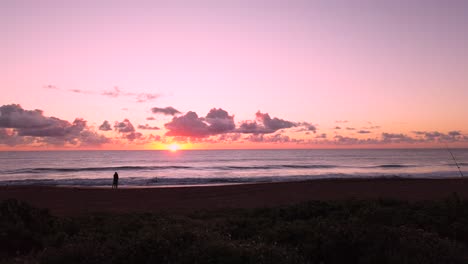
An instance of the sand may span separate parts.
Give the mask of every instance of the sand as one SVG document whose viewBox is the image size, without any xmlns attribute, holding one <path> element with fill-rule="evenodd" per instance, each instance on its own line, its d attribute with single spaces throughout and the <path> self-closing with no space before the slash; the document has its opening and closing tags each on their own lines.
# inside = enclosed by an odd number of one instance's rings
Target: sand
<svg viewBox="0 0 468 264">
<path fill-rule="evenodd" d="M 272 183 L 214 186 L 151 188 L 120 188 L 116 191 L 110 188 L 81 188 L 59 187 L 29 186 L 6 186 L 0 187 L 0 200 L 14 198 L 27 202 L 39 208 L 46 208 L 56 215 L 79 215 L 98 212 L 160 212 L 164 211 L 181 212 L 210 209 L 235 208 L 250 208 L 267 207 L 292 204 L 312 200 L 333 200 L 348 199 L 389 198 L 412 201 L 442 199 L 456 193 L 463 198 L 468 198 L 468 179 L 457 179 L 351 179 L 317 180 L 302 182 Z"/>
</svg>

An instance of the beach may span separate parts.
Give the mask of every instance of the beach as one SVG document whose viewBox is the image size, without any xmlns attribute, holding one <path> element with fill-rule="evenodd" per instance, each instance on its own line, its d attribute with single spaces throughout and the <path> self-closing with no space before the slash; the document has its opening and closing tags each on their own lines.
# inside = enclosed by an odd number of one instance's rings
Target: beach
<svg viewBox="0 0 468 264">
<path fill-rule="evenodd" d="M 257 208 L 289 205 L 307 201 L 315 200 L 380 199 L 393 199 L 411 201 L 434 200 L 444 199 L 455 193 L 461 198 L 468 199 L 468 179 L 455 178 L 445 179 L 388 179 L 332 179 L 297 182 L 267 183 L 244 184 L 213 186 L 194 186 L 154 188 L 120 188 L 114 191 L 110 186 L 106 188 L 39 186 L 0 186 L 0 200 L 12 198 L 27 202 L 36 207 L 49 209 L 52 214 L 70 216 L 87 214 L 99 212 L 110 213 L 143 212 L 187 212 L 201 210 L 211 210 L 233 208 Z"/>
</svg>

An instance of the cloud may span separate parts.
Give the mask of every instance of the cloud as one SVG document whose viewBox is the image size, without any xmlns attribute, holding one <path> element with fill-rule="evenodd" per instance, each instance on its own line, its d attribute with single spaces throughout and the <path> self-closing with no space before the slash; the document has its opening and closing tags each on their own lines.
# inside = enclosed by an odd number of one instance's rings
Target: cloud
<svg viewBox="0 0 468 264">
<path fill-rule="evenodd" d="M 93 131 L 87 130 L 85 130 L 80 133 L 80 136 L 79 141 L 81 142 L 81 146 L 99 146 L 103 144 L 110 143 L 110 139 Z"/>
<path fill-rule="evenodd" d="M 368 130 L 379 129 L 382 127 L 380 126 L 371 126 L 369 127 L 362 127 L 362 129 Z"/>
<path fill-rule="evenodd" d="M 120 133 L 128 133 L 136 131 L 134 127 L 128 119 L 125 119 L 121 122 L 115 122 L 114 127 L 115 130 Z"/>
<path fill-rule="evenodd" d="M 447 133 L 449 134 L 448 135 L 453 137 L 460 136 L 462 135 L 460 131 L 451 131 Z"/>
<path fill-rule="evenodd" d="M 169 131 L 165 134 L 168 136 L 198 138 L 203 138 L 216 135 L 220 135 L 229 133 L 248 134 L 269 134 L 289 128 L 296 127 L 301 127 L 300 131 L 313 132 L 315 133 L 317 129 L 313 124 L 306 122 L 294 122 L 281 119 L 275 117 L 271 118 L 269 114 L 265 113 L 257 112 L 255 121 L 244 121 L 236 128 L 233 115 L 231 115 L 226 111 L 220 108 L 212 108 L 205 117 L 199 117 L 195 112 L 189 111 L 185 115 L 174 117 L 171 122 L 165 124 L 165 128 Z"/>
<path fill-rule="evenodd" d="M 205 120 L 209 125 L 208 129 L 210 134 L 221 134 L 233 131 L 235 129 L 234 116 L 230 116 L 227 111 L 224 110 L 220 108 L 218 109 L 214 108 L 209 111 L 209 112 L 205 118 Z"/>
<path fill-rule="evenodd" d="M 57 118 L 52 118 L 43 116 L 43 111 L 37 109 L 35 110 L 24 110 L 20 105 L 16 104 L 9 105 L 4 105 L 0 107 L 0 127 L 7 128 L 27 129 L 28 128 L 41 128 L 49 126 L 53 126 L 58 120 Z"/>
<path fill-rule="evenodd" d="M 120 88 L 116 86 L 112 89 L 114 90 L 110 90 L 104 91 L 102 92 L 101 95 L 113 98 L 116 98 L 120 96 L 121 92 Z"/>
<path fill-rule="evenodd" d="M 121 122 L 115 122 L 114 124 L 114 128 L 118 133 L 122 134 L 122 137 L 130 141 L 133 141 L 139 139 L 143 139 L 143 134 L 136 131 L 134 127 L 131 122 L 127 119 L 125 119 Z"/>
<path fill-rule="evenodd" d="M 345 129 L 350 131 L 355 130 L 356 130 L 356 128 L 350 127 L 346 127 Z"/>
<path fill-rule="evenodd" d="M 127 133 L 124 135 L 124 139 L 125 138 L 130 141 L 135 141 L 133 140 L 141 139 L 143 136 L 143 134 L 138 132 L 130 132 L 132 133 Z"/>
<path fill-rule="evenodd" d="M 164 125 L 168 132 L 165 134 L 168 136 L 175 136 L 196 137 L 194 138 L 201 137 L 205 137 L 210 135 L 208 131 L 208 125 L 204 122 L 202 118 L 199 118 L 195 112 L 190 111 L 185 114 L 179 117 L 173 117 L 172 121 Z"/>
<path fill-rule="evenodd" d="M 426 141 L 431 142 L 448 142 L 463 141 L 463 136 L 460 131 L 450 131 L 446 134 L 438 131 L 426 132 L 428 131 L 415 131 L 411 132 L 421 137 Z"/>
<path fill-rule="evenodd" d="M 46 89 L 58 90 L 61 89 L 56 86 L 51 84 L 47 85 L 44 85 L 43 88 Z"/>
<path fill-rule="evenodd" d="M 146 120 L 151 121 L 157 120 L 153 117 L 147 117 Z"/>
<path fill-rule="evenodd" d="M 316 133 L 317 129 L 318 128 L 314 125 L 307 122 L 298 122 L 300 123 L 296 123 L 295 126 L 300 126 L 304 127 L 299 131 L 304 131 Z"/>
<path fill-rule="evenodd" d="M 335 123 L 347 123 L 350 121 L 346 120 L 336 120 Z"/>
<path fill-rule="evenodd" d="M 39 110 L 24 110 L 19 104 L 12 104 L 10 105 L 4 105 L 0 107 L 0 128 L 2 128 L 2 134 L 3 138 L 2 142 L 8 141 L 7 144 L 18 144 L 27 142 L 30 143 L 34 142 L 37 143 L 59 145 L 69 144 L 76 145 L 86 145 L 107 143 L 110 139 L 89 130 L 86 120 L 79 118 L 75 119 L 72 123 L 55 117 L 48 117 L 43 115 L 43 111 Z M 11 137 L 19 137 L 22 139 L 15 139 Z"/>
<path fill-rule="evenodd" d="M 336 130 L 340 130 L 342 128 L 339 126 L 335 126 L 334 129 Z"/>
<path fill-rule="evenodd" d="M 110 124 L 106 119 L 99 127 L 98 129 L 102 131 L 108 131 L 112 130 L 112 128 Z"/>
<path fill-rule="evenodd" d="M 26 144 L 33 142 L 31 137 L 22 137 L 18 136 L 16 132 L 12 129 L 2 128 L 0 128 L 0 145 L 14 146 Z"/>
<path fill-rule="evenodd" d="M 261 113 L 259 110 L 256 114 L 256 121 L 245 121 L 241 123 L 239 129 L 238 127 L 238 132 L 243 133 L 262 134 L 266 134 L 273 133 L 281 129 L 296 127 L 300 125 L 305 125 L 309 127 L 307 128 L 314 129 L 311 131 L 315 131 L 315 127 L 310 125 L 309 123 L 296 123 L 282 119 L 276 118 L 277 117 L 271 118 L 268 113 Z"/>
<path fill-rule="evenodd" d="M 199 117 L 195 112 L 189 111 L 184 115 L 177 117 L 173 117 L 172 121 L 165 124 L 166 129 L 168 129 L 167 136 L 181 136 L 198 138 L 221 134 L 225 133 L 234 132 L 235 127 L 234 116 L 230 116 L 227 111 L 220 108 L 218 109 L 214 108 L 209 111 L 206 117 Z"/>
<path fill-rule="evenodd" d="M 138 129 L 147 130 L 158 130 L 161 128 L 154 126 L 152 127 L 147 124 L 143 125 L 138 125 L 137 127 Z"/>
<path fill-rule="evenodd" d="M 322 133 L 322 134 L 316 136 L 315 138 L 319 138 L 323 139 L 327 138 L 327 134 L 326 133 Z"/>
<path fill-rule="evenodd" d="M 121 88 L 120 88 L 116 86 L 110 90 L 106 90 L 101 93 L 101 95 L 106 96 L 112 98 L 117 98 L 121 96 L 130 97 L 134 97 L 136 101 L 136 102 L 140 103 L 144 102 L 153 101 L 161 96 L 161 94 L 155 93 L 129 93 L 123 92 Z"/>
<path fill-rule="evenodd" d="M 162 95 L 155 93 L 139 93 L 141 94 L 137 94 L 136 99 L 138 103 L 146 102 L 148 101 L 152 101 L 160 97 Z"/>
<path fill-rule="evenodd" d="M 181 112 L 174 108 L 170 106 L 162 108 L 156 107 L 151 108 L 152 113 L 156 114 L 160 114 L 173 116 L 181 113 Z"/>
<path fill-rule="evenodd" d="M 406 135 L 401 133 L 400 134 L 394 133 L 382 133 L 382 137 L 381 142 L 384 143 L 413 143 L 417 142 L 417 140 Z"/>
<path fill-rule="evenodd" d="M 244 139 L 251 142 L 264 143 L 285 143 L 296 142 L 296 140 L 292 139 L 288 136 L 279 134 L 270 135 L 260 134 L 252 134 L 248 136 Z"/>
<path fill-rule="evenodd" d="M 361 139 L 355 138 L 338 135 L 334 137 L 335 140 L 330 143 L 332 143 L 340 145 L 357 145 L 374 144 L 378 144 L 379 140 L 375 139 Z"/>
<path fill-rule="evenodd" d="M 82 94 L 94 94 L 92 93 L 94 92 L 85 90 L 77 89 L 68 89 L 69 92 L 77 93 Z"/>
<path fill-rule="evenodd" d="M 116 86 L 109 90 L 105 90 L 100 93 L 88 90 L 76 89 L 61 89 L 53 85 L 49 84 L 42 87 L 45 89 L 54 90 L 58 90 L 75 93 L 82 94 L 91 94 L 96 95 L 96 94 L 104 96 L 111 98 L 117 98 L 122 96 L 127 97 L 132 97 L 139 103 L 153 101 L 162 96 L 158 93 L 146 93 L 148 92 L 140 93 L 133 93 L 125 92 L 120 88 Z"/>
<path fill-rule="evenodd" d="M 361 130 L 357 131 L 357 133 L 362 134 L 367 134 L 371 133 L 371 131 L 365 130 Z"/>
<path fill-rule="evenodd" d="M 227 143 L 236 142 L 240 140 L 242 136 L 240 133 L 229 133 L 225 134 L 221 134 L 217 139 L 218 143 L 220 141 Z"/>
<path fill-rule="evenodd" d="M 285 120 L 277 118 L 272 118 L 266 113 L 261 113 L 259 110 L 256 114 L 256 118 L 262 122 L 265 127 L 266 128 L 271 130 L 272 131 L 276 131 L 280 129 L 286 128 L 290 128 L 296 126 L 296 124 L 290 121 Z"/>
</svg>

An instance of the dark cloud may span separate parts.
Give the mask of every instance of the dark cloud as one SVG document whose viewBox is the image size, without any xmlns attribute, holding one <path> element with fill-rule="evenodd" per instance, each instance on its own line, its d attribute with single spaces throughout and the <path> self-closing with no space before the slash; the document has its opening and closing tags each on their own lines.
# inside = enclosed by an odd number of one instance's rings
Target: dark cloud
<svg viewBox="0 0 468 264">
<path fill-rule="evenodd" d="M 97 145 L 106 143 L 110 140 L 104 136 L 96 134 L 95 132 L 90 131 L 85 120 L 80 118 L 75 119 L 72 123 L 55 117 L 48 117 L 43 115 L 43 111 L 39 110 L 25 110 L 19 105 L 13 104 L 11 105 L 4 105 L 0 107 L 0 128 L 4 128 L 2 134 L 3 138 L 2 143 L 6 140 L 8 145 L 26 143 L 31 143 L 61 145 L 69 144 L 74 145 Z M 12 137 L 19 137 L 19 139 Z"/>
<path fill-rule="evenodd" d="M 260 134 L 251 134 L 244 139 L 251 142 L 264 143 L 289 143 L 293 142 L 297 143 L 298 141 L 299 140 L 292 139 L 288 136 L 279 134 L 270 135 Z"/>
<path fill-rule="evenodd" d="M 240 123 L 239 127 L 236 128 L 233 115 L 229 115 L 228 112 L 220 108 L 214 108 L 204 117 L 199 117 L 196 113 L 191 111 L 182 116 L 174 117 L 171 122 L 164 125 L 168 131 L 165 135 L 169 136 L 173 136 L 197 138 L 203 138 L 211 136 L 230 133 L 247 134 L 270 134 L 279 131 L 280 133 L 284 129 L 295 127 L 301 127 L 300 131 L 313 132 L 315 133 L 317 129 L 316 126 L 306 122 L 293 122 L 277 118 L 271 118 L 269 114 L 265 113 L 257 112 L 255 121 L 245 121 Z"/>
<path fill-rule="evenodd" d="M 361 139 L 355 138 L 338 135 L 334 137 L 335 140 L 331 142 L 333 143 L 341 145 L 357 145 L 374 144 L 378 144 L 379 141 L 376 139 Z"/>
<path fill-rule="evenodd" d="M 259 110 L 256 114 L 256 118 L 262 122 L 265 128 L 271 130 L 272 132 L 285 128 L 290 128 L 296 126 L 296 124 L 290 121 L 285 120 L 274 117 L 275 118 L 271 118 L 268 113 L 261 113 Z"/>
<path fill-rule="evenodd" d="M 388 133 L 382 133 L 382 137 L 381 142 L 384 143 L 413 143 L 417 142 L 417 140 L 408 136 L 404 134 Z"/>
<path fill-rule="evenodd" d="M 104 131 L 108 131 L 112 130 L 112 128 L 110 124 L 106 119 L 98 128 L 99 130 Z"/>
<path fill-rule="evenodd" d="M 181 113 L 181 112 L 174 108 L 170 106 L 162 108 L 156 107 L 151 108 L 152 113 L 157 114 L 169 115 L 173 116 Z"/>
<path fill-rule="evenodd" d="M 362 134 L 367 134 L 371 133 L 371 131 L 365 130 L 361 130 L 357 131 L 357 133 Z"/>
<path fill-rule="evenodd" d="M 322 133 L 322 134 L 316 136 L 315 138 L 319 138 L 323 139 L 327 138 L 327 134 L 326 133 Z"/>
<path fill-rule="evenodd" d="M 205 137 L 210 135 L 209 131 L 208 126 L 203 120 L 203 118 L 199 118 L 195 112 L 189 111 L 184 115 L 177 117 L 173 117 L 172 121 L 165 124 L 165 128 L 169 131 L 165 134 L 168 136 L 174 136 L 195 137 L 193 138 L 201 137 Z"/>
<path fill-rule="evenodd" d="M 0 128 L 0 145 L 15 146 L 19 145 L 32 143 L 33 141 L 31 137 L 22 137 L 18 136 L 16 131 L 12 129 Z"/>
<path fill-rule="evenodd" d="M 116 131 L 121 134 L 123 138 L 127 139 L 129 141 L 133 141 L 139 139 L 143 139 L 143 134 L 136 131 L 134 127 L 131 122 L 127 119 L 125 119 L 121 122 L 115 122 L 114 127 L 115 131 Z"/>
<path fill-rule="evenodd" d="M 52 126 L 60 120 L 56 118 L 47 117 L 43 116 L 43 111 L 39 110 L 24 110 L 20 105 L 16 104 L 12 104 L 10 105 L 4 105 L 0 107 L 0 127 L 7 128 L 25 129 L 30 128 L 42 128 Z"/>
<path fill-rule="evenodd" d="M 349 131 L 356 130 L 356 128 L 350 127 L 346 127 L 346 130 L 351 130 Z"/>
<path fill-rule="evenodd" d="M 217 135 L 232 132 L 235 130 L 234 116 L 230 116 L 228 112 L 220 108 L 218 109 L 214 108 L 209 111 L 206 117 L 200 117 L 194 112 L 190 111 L 184 115 L 177 117 L 173 117 L 172 121 L 165 124 L 166 129 L 168 129 L 167 136 L 181 136 L 197 138 L 205 137 L 213 135 Z"/>
<path fill-rule="evenodd" d="M 382 127 L 380 126 L 371 126 L 367 127 L 362 127 L 362 129 L 366 130 L 370 130 L 379 129 Z"/>
<path fill-rule="evenodd" d="M 241 123 L 239 129 L 238 127 L 238 132 L 243 133 L 260 134 L 264 134 L 273 133 L 281 129 L 296 127 L 300 124 L 289 121 L 281 119 L 275 117 L 271 118 L 268 113 L 261 113 L 259 110 L 256 114 L 256 121 L 245 121 Z M 307 123 L 299 123 L 307 126 L 315 131 L 315 127 Z"/>
<path fill-rule="evenodd" d="M 79 141 L 81 146 L 98 146 L 103 144 L 110 143 L 110 139 L 102 135 L 90 130 L 83 130 L 80 134 L 79 138 L 76 140 Z"/>
<path fill-rule="evenodd" d="M 58 90 L 61 89 L 56 86 L 51 84 L 47 85 L 44 85 L 43 88 L 46 89 Z"/>
<path fill-rule="evenodd" d="M 463 136 L 460 131 L 450 131 L 446 134 L 441 132 L 435 131 L 430 132 L 424 131 L 413 131 L 414 134 L 423 138 L 424 141 L 431 142 L 448 142 L 463 141 Z"/>
<path fill-rule="evenodd" d="M 437 131 L 433 131 L 435 132 L 425 132 L 424 135 L 427 139 L 434 140 L 434 139 L 439 138 L 444 136 L 444 134 Z"/>
<path fill-rule="evenodd" d="M 301 123 L 296 123 L 295 126 L 300 126 L 304 127 L 299 131 L 303 131 L 316 133 L 317 129 L 318 128 L 314 125 L 307 122 L 299 122 Z"/>
<path fill-rule="evenodd" d="M 115 130 L 120 133 L 130 133 L 135 131 L 135 129 L 134 127 L 128 119 L 125 119 L 121 122 L 115 122 L 114 127 Z"/>
<path fill-rule="evenodd" d="M 147 117 L 146 120 L 151 121 L 157 120 L 153 117 Z"/>
<path fill-rule="evenodd" d="M 138 125 L 137 127 L 138 129 L 147 130 L 158 130 L 161 128 L 154 126 L 153 127 L 148 125 L 149 124 L 144 124 L 146 125 Z"/>
<path fill-rule="evenodd" d="M 256 134 L 263 133 L 268 133 L 268 131 L 264 130 L 260 125 L 255 122 L 249 121 L 245 121 L 241 123 L 239 128 L 238 129 L 239 132 L 242 133 L 258 133 Z"/>
<path fill-rule="evenodd" d="M 141 139 L 143 136 L 143 134 L 138 132 L 129 132 L 131 133 L 127 133 L 124 135 L 124 139 L 125 138 L 130 141 L 135 141 L 133 140 Z"/>
<path fill-rule="evenodd" d="M 217 134 L 221 134 L 233 131 L 235 129 L 234 116 L 230 116 L 227 111 L 224 110 L 220 108 L 218 109 L 214 108 L 210 110 L 210 111 L 205 118 L 205 120 L 209 125 L 208 129 L 210 134 L 214 135 Z"/>
<path fill-rule="evenodd" d="M 220 141 L 227 143 L 235 142 L 240 140 L 242 136 L 240 133 L 229 133 L 225 134 L 221 134 L 217 139 L 218 143 Z"/>
<path fill-rule="evenodd" d="M 413 133 L 418 135 L 418 138 L 414 138 L 402 133 L 382 133 L 380 137 L 364 139 L 360 138 L 337 135 L 331 140 L 326 139 L 313 141 L 309 141 L 308 143 L 323 144 L 354 145 L 364 145 L 399 144 L 419 144 L 439 142 L 468 142 L 468 136 L 464 136 L 458 131 L 450 131 L 455 133 L 450 134 L 450 132 L 446 134 L 435 131 L 434 132 L 414 131 Z M 318 136 L 315 138 L 319 138 Z"/>
<path fill-rule="evenodd" d="M 334 129 L 336 130 L 340 130 L 342 128 L 339 126 L 335 126 Z"/>
<path fill-rule="evenodd" d="M 451 131 L 447 133 L 449 134 L 448 135 L 453 137 L 460 136 L 462 135 L 460 131 Z"/>
<path fill-rule="evenodd" d="M 82 131 L 86 126 L 86 121 L 81 119 L 77 119 L 71 124 L 67 121 L 54 117 L 47 117 L 43 115 L 43 111 L 39 110 L 25 110 L 19 105 L 11 104 L 13 105 L 5 105 L 0 107 L 0 127 L 17 129 L 16 130 L 19 136 L 48 137 L 62 137 L 77 130 Z"/>
<path fill-rule="evenodd" d="M 337 135 L 334 137 L 335 141 L 334 143 L 342 144 L 347 145 L 354 145 L 359 143 L 359 139 L 355 138 L 342 136 L 341 135 Z"/>
</svg>

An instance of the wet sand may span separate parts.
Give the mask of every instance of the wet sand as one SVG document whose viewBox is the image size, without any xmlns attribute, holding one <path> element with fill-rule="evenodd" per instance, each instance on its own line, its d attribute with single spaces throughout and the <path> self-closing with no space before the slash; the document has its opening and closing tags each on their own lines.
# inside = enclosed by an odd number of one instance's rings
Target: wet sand
<svg viewBox="0 0 468 264">
<path fill-rule="evenodd" d="M 153 212 L 158 211 L 183 212 L 208 209 L 237 208 L 256 208 L 292 204 L 312 200 L 370 199 L 383 198 L 388 198 L 412 201 L 442 199 L 456 193 L 463 198 L 468 199 L 468 179 L 347 179 L 317 180 L 302 182 L 268 183 L 236 185 L 214 186 L 151 188 L 120 188 L 116 191 L 110 188 L 81 188 L 59 187 L 29 186 L 0 186 L 0 200 L 11 198 L 22 200 L 40 208 L 47 208 L 55 215 L 78 215 L 99 212 Z"/>
</svg>

